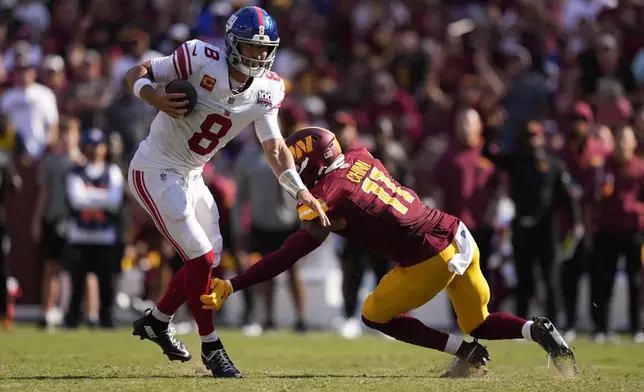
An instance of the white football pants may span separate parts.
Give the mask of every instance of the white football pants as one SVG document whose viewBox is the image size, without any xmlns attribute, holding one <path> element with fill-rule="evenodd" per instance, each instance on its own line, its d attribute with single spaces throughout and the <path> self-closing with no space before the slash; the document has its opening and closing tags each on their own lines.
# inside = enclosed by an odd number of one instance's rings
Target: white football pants
<svg viewBox="0 0 644 392">
<path fill-rule="evenodd" d="M 185 177 L 176 173 L 160 170 L 147 170 L 143 171 L 130 168 L 128 178 L 129 187 L 138 202 L 148 213 L 152 218 L 160 232 L 168 239 L 185 262 L 203 255 L 213 249 L 215 256 L 215 267 L 219 265 L 223 245 L 223 241 L 219 226 L 219 213 L 213 197 L 200 174 L 195 174 Z"/>
</svg>

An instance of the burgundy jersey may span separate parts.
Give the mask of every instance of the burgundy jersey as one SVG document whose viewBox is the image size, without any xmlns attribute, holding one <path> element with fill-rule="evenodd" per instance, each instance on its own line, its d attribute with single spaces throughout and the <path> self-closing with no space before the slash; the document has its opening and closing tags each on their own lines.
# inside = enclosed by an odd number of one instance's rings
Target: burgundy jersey
<svg viewBox="0 0 644 392">
<path fill-rule="evenodd" d="M 372 157 L 365 148 L 348 151 L 345 155 L 345 165 L 323 176 L 311 191 L 331 218 L 340 217 L 346 221 L 345 229 L 335 232 L 354 244 L 359 245 L 376 256 L 398 262 L 402 266 L 410 266 L 431 258 L 449 246 L 453 239 L 459 223 L 458 219 L 441 211 L 425 206 L 414 191 L 401 185 L 392 178 L 380 161 Z M 317 214 L 307 206 L 299 205 L 298 210 L 301 220 L 312 220 L 317 218 Z"/>
</svg>

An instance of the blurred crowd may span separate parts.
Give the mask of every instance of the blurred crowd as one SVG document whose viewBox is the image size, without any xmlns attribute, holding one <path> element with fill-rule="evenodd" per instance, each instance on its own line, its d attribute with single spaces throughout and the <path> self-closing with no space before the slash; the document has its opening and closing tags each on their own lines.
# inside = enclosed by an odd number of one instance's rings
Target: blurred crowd
<svg viewBox="0 0 644 392">
<path fill-rule="evenodd" d="M 226 19 L 241 5 L 263 6 L 277 22 L 281 40 L 273 70 L 286 80 L 288 94 L 280 110 L 281 129 L 286 136 L 305 124 L 331 128 L 344 148 L 365 147 L 382 160 L 395 177 L 437 207 L 460 217 L 472 232 L 481 249 L 483 267 L 492 288 L 492 309 L 513 294 L 518 316 L 530 316 L 534 297 L 551 320 L 561 311 L 568 338 L 575 337 L 579 277 L 589 274 L 595 340 L 611 340 L 610 303 L 616 271 L 624 271 L 628 278 L 630 330 L 635 340 L 644 342 L 640 318 L 641 297 L 644 164 L 639 157 L 644 149 L 644 0 L 275 0 L 271 1 L 185 0 L 4 0 L 0 3 L 1 97 L 0 149 L 13 157 L 2 183 L 15 184 L 22 213 L 1 228 L 14 240 L 8 264 L 13 275 L 25 280 L 32 277 L 16 272 L 27 262 L 18 249 L 40 247 L 34 261 L 43 285 L 30 285 L 30 299 L 43 305 L 43 325 L 56 323 L 51 311 L 59 305 L 61 271 L 71 268 L 65 256 L 66 240 L 61 224 L 66 218 L 64 175 L 70 166 L 86 164 L 98 145 L 106 146 L 106 160 L 125 170 L 156 111 L 133 96 L 124 83 L 123 75 L 134 63 L 170 53 L 183 42 L 194 37 L 221 47 Z M 271 249 L 256 238 L 267 238 L 267 228 L 253 220 L 251 191 L 245 183 L 257 159 L 252 132 L 231 142 L 205 169 L 204 176 L 217 199 L 226 246 L 223 268 L 237 272 Z M 120 213 L 120 228 L 109 276 L 131 268 L 144 268 L 147 272 L 143 297 L 155 300 L 180 261 L 146 216 L 126 195 Z M 359 333 L 356 303 L 362 275 L 371 268 L 379 278 L 387 272 L 387 263 L 349 246 L 339 253 L 343 272 L 344 322 L 339 331 L 349 338 Z M 111 326 L 96 292 L 98 270 L 87 278 L 86 312 L 90 323 Z M 255 294 L 247 293 L 244 323 L 251 334 L 274 326 L 270 311 L 264 321 L 253 316 Z M 295 329 L 306 329 L 303 288 L 294 269 L 290 276 L 298 315 Z M 514 213 L 499 215 L 499 201 L 510 199 Z M 511 264 L 517 282 L 509 282 L 503 265 Z M 294 227 L 276 228 L 275 242 Z M 100 139 L 84 137 L 89 130 L 101 130 Z M 262 292 L 270 310 L 273 288 Z M 544 291 L 537 291 L 535 281 L 543 282 Z M 22 230 L 30 231 L 28 236 L 13 235 Z"/>
</svg>

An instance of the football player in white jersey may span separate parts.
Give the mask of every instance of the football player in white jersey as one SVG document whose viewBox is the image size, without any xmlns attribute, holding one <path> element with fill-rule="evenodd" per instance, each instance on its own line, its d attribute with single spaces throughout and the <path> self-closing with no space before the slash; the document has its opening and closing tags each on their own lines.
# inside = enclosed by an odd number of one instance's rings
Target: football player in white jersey
<svg viewBox="0 0 644 392">
<path fill-rule="evenodd" d="M 219 264 L 222 245 L 217 207 L 201 176 L 203 166 L 214 154 L 252 122 L 270 165 L 282 185 L 292 196 L 319 213 L 323 225 L 330 225 L 322 206 L 309 192 L 296 171 L 292 156 L 282 138 L 278 124 L 278 110 L 284 97 L 284 83 L 276 73 L 270 72 L 279 42 L 276 23 L 262 8 L 244 7 L 231 16 L 226 25 L 225 51 L 198 40 L 185 41 L 171 56 L 154 59 L 134 66 L 125 75 L 136 96 L 160 110 L 151 125 L 150 134 L 140 145 L 130 165 L 128 181 L 135 198 L 148 211 L 158 228 L 173 245 L 184 261 L 184 266 L 173 278 L 164 296 L 153 309 L 134 323 L 134 334 L 157 343 L 170 360 L 188 361 L 191 356 L 185 345 L 174 337 L 168 326 L 173 314 L 186 301 L 197 324 L 202 342 L 201 360 L 215 377 L 242 377 L 227 354 L 215 329 L 211 311 L 202 310 L 200 296 L 208 291 L 212 268 Z M 164 84 L 177 79 L 186 80 L 197 90 L 198 100 L 195 110 L 185 117 L 187 101 L 173 102 L 186 96 L 182 93 L 166 93 Z"/>
</svg>

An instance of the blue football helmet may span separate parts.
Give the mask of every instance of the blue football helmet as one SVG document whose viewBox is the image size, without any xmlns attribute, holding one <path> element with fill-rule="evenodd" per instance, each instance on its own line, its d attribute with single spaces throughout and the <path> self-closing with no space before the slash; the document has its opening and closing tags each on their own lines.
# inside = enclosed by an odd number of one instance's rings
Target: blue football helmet
<svg viewBox="0 0 644 392">
<path fill-rule="evenodd" d="M 226 50 L 227 60 L 232 66 L 251 77 L 261 77 L 266 71 L 270 70 L 273 64 L 280 39 L 278 33 L 276 24 L 272 17 L 263 9 L 255 6 L 248 6 L 242 8 L 233 14 L 226 23 L 225 50 Z M 240 43 L 263 46 L 267 46 L 268 54 L 265 60 L 259 60 L 250 58 L 242 55 L 239 46 Z"/>
</svg>

